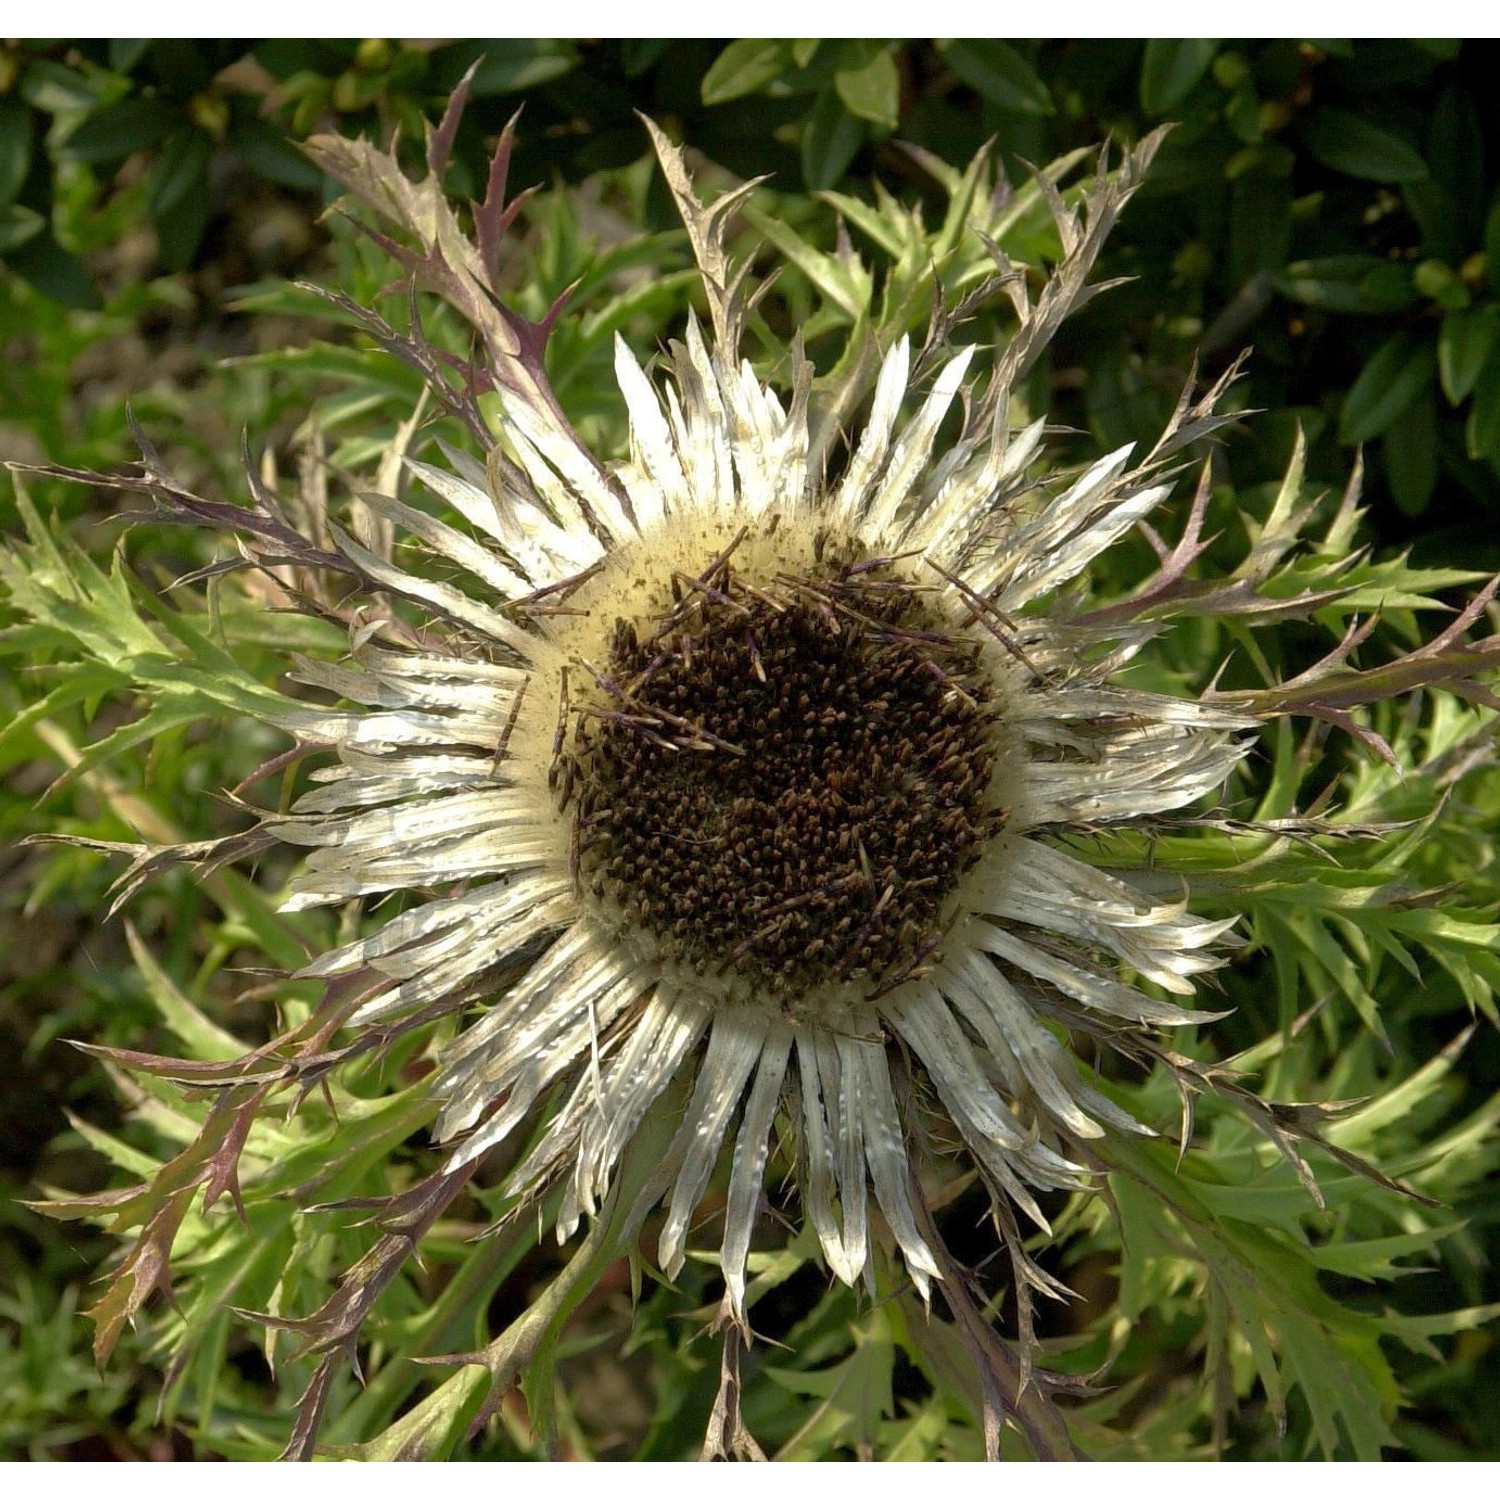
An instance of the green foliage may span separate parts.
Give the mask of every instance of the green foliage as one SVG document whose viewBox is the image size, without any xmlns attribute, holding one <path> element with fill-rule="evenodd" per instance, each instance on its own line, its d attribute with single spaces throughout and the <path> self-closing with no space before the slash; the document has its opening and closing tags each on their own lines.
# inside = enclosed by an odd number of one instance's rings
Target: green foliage
<svg viewBox="0 0 1500 1500">
<path fill-rule="evenodd" d="M 1185 496 L 1167 523 L 1204 550 L 1153 595 L 1145 542 L 1111 552 L 1094 582 L 1101 605 L 1168 622 L 1136 685 L 1202 691 L 1280 717 L 1212 825 L 1190 837 L 1091 835 L 1082 853 L 1244 921 L 1218 1027 L 1181 1047 L 1191 1066 L 1253 1076 L 1280 1130 L 1317 1125 L 1333 1151 L 1287 1160 L 1275 1131 L 1205 1094 L 1183 1162 L 1166 1142 L 1110 1142 L 1112 1197 L 1059 1205 L 1045 1265 L 1088 1297 L 1043 1325 L 1046 1378 L 1105 1376 L 1064 1403 L 1077 1445 L 1096 1458 L 1495 1456 L 1500 1438 L 1481 1392 L 1496 1379 L 1497 1031 L 1500 782 L 1493 707 L 1446 691 L 1494 665 L 1460 635 L 1425 657 L 1419 645 L 1489 562 L 1479 532 L 1500 498 L 1496 155 L 1488 86 L 1473 50 L 1392 43 L 658 42 L 653 44 L 156 43 L 7 44 L 0 54 L 0 259 L 21 278 L 0 330 L 40 351 L 26 375 L 0 370 L 4 420 L 79 469 L 131 459 L 122 392 L 80 411 L 68 372 L 90 346 L 182 302 L 179 279 L 98 297 L 86 268 L 109 239 L 150 223 L 164 271 L 210 258 L 214 176 L 225 161 L 319 205 L 329 187 L 287 143 L 335 117 L 349 134 L 400 125 L 410 141 L 471 62 L 480 60 L 448 185 L 478 191 L 482 146 L 527 93 L 513 182 L 564 180 L 525 205 L 512 306 L 533 321 L 575 286 L 547 355 L 553 388 L 591 444 L 619 454 L 625 437 L 609 371 L 616 331 L 641 351 L 678 334 L 695 279 L 629 104 L 672 117 L 706 158 L 742 175 L 777 170 L 731 249 L 768 239 L 788 269 L 751 317 L 749 347 L 772 358 L 796 328 L 829 388 L 901 331 L 923 337 L 937 306 L 971 297 L 963 340 L 1003 340 L 1013 325 L 986 241 L 1025 269 L 1061 255 L 1045 192 L 1017 163 L 1180 120 L 1102 266 L 1141 279 L 1096 301 L 1030 376 L 1032 394 L 1109 443 L 1148 436 L 1175 399 L 1197 346 L 1211 368 L 1255 342 L 1244 406 L 1265 408 L 1216 457 L 1195 528 Z M 241 1114 L 256 1083 L 216 1072 L 278 1012 L 288 1030 L 308 1021 L 312 986 L 259 979 L 329 945 L 328 922 L 274 911 L 285 855 L 195 881 L 152 860 L 156 845 L 222 839 L 245 819 L 218 799 L 287 744 L 263 723 L 296 702 L 280 679 L 291 652 L 337 658 L 343 634 L 229 578 L 167 585 L 226 551 L 183 529 L 103 527 L 77 488 L 28 477 L 14 489 L 15 540 L 0 553 L 1 828 L 82 840 L 28 847 L 6 897 L 20 919 L 56 903 L 80 913 L 90 940 L 37 974 L 4 976 L 7 1023 L 35 986 L 58 1013 L 39 1025 L 115 1049 L 76 1088 L 72 1152 L 9 1167 L 75 1200 L 105 1184 L 73 1180 L 85 1144 L 109 1165 L 111 1190 L 3 1261 L 0 1441 L 11 1456 L 52 1457 L 87 1439 L 141 1452 L 156 1430 L 200 1454 L 268 1458 L 288 1439 L 286 1412 L 322 1379 L 323 1441 L 353 1456 L 695 1456 L 721 1387 L 710 1262 L 660 1284 L 617 1222 L 560 1256 L 544 1216 L 480 1238 L 509 1205 L 478 1184 L 436 1212 L 419 1264 L 395 1253 L 370 1203 L 416 1203 L 432 1169 L 421 1075 L 441 1026 Z M 880 1247 L 873 1298 L 826 1286 L 807 1234 L 751 1256 L 753 1322 L 769 1336 L 742 1352 L 743 1423 L 772 1456 L 982 1457 L 982 1398 L 959 1323 L 921 1309 Z M 461 421 L 422 397 L 422 378 L 346 310 L 269 278 L 238 291 L 240 312 L 319 321 L 314 338 L 248 352 L 207 391 L 148 390 L 135 412 L 214 486 L 238 485 L 234 442 L 192 436 L 216 404 L 276 435 L 339 482 L 403 442 L 465 442 Z M 467 358 L 462 324 L 426 299 L 416 328 L 387 258 L 341 225 L 323 251 L 325 278 L 395 330 Z M 1402 534 L 1398 510 L 1460 529 L 1412 558 L 1362 553 L 1359 513 L 1323 491 L 1361 443 L 1373 445 L 1377 533 Z M 129 1240 L 94 1318 L 114 1358 L 96 1373 L 80 1343 L 73 1240 L 89 1220 Z M 1167 1133 L 1191 1104 L 1160 1069 L 1098 1082 Z M 363 1384 L 319 1344 L 320 1316 L 362 1312 Z M 605 1373 L 623 1362 L 647 1394 L 636 1418 L 615 1421 Z M 306 783 L 296 764 L 241 792 L 277 805 Z M 124 1073 L 119 1050 L 173 1049 L 181 1066 Z M 1008 1274 L 979 1270 L 977 1292 L 1009 1316 Z M 982 1204 L 958 1182 L 943 1221 L 972 1224 Z M 133 927 L 100 922 L 119 875 Z M 1403 1196 L 1340 1153 L 1355 1153 L 1422 1196 Z M 523 1375 L 524 1398 L 491 1399 L 489 1382 Z M 1007 181 L 973 152 L 992 133 Z M 61 320 L 39 294 L 98 311 Z M 170 1280 L 181 1314 L 150 1294 Z M 278 86 L 245 83 L 247 59 Z"/>
</svg>

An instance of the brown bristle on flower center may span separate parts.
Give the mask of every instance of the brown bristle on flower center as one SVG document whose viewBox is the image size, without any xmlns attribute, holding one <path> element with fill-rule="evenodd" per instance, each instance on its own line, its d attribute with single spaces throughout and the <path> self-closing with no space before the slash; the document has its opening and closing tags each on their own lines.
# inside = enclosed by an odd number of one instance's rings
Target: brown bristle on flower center
<svg viewBox="0 0 1500 1500">
<path fill-rule="evenodd" d="M 848 980 L 877 995 L 914 976 L 938 948 L 946 899 L 1004 815 L 992 802 L 994 691 L 977 639 L 944 623 L 916 586 L 892 575 L 889 565 L 868 563 L 751 589 L 721 567 L 706 584 L 701 579 L 649 633 L 618 620 L 596 700 L 578 719 L 575 826 L 578 878 L 655 938 L 659 953 L 701 972 L 738 972 L 772 994 L 803 993 L 821 984 Z"/>
</svg>

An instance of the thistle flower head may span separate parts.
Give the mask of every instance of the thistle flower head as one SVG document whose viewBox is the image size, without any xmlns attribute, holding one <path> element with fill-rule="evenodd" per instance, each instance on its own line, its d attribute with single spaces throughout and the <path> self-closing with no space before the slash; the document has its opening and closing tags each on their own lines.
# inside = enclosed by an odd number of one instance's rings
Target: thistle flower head
<svg viewBox="0 0 1500 1500">
<path fill-rule="evenodd" d="M 273 830 L 312 851 L 293 885 L 295 907 L 411 889 L 445 890 L 310 965 L 317 977 L 361 976 L 346 1025 L 361 1032 L 466 1007 L 468 1024 L 437 1060 L 438 1134 L 458 1172 L 532 1122 L 559 1084 L 563 1100 L 512 1179 L 523 1202 L 561 1181 L 560 1235 L 597 1210 L 640 1123 L 675 1080 L 692 1084 L 664 1162 L 660 1261 L 670 1276 L 681 1268 L 693 1218 L 726 1142 L 733 1148 L 720 1251 L 729 1316 L 744 1319 L 745 1267 L 773 1143 L 780 1138 L 830 1270 L 853 1283 L 868 1264 L 872 1196 L 919 1288 L 942 1275 L 912 1176 L 914 1073 L 957 1132 L 1009 1224 L 1012 1206 L 1045 1229 L 1037 1193 L 1089 1185 L 1085 1143 L 1139 1125 L 1091 1082 L 1072 1045 L 1083 1037 L 1138 1055 L 1167 1028 L 1207 1018 L 1190 1000 L 1232 919 L 1210 922 L 1080 857 L 1070 835 L 1172 812 L 1216 794 L 1244 749 L 1233 732 L 1255 722 L 1227 708 L 1127 689 L 1112 680 L 1148 632 L 1068 612 L 1058 592 L 1167 496 L 1172 451 L 1211 423 L 1212 398 L 1179 417 L 1142 463 L 1124 448 L 1061 480 L 1042 465 L 1044 421 L 1012 428 L 1008 382 L 1065 301 L 1078 301 L 1100 232 L 1140 179 L 1149 144 L 1058 218 L 1074 254 L 1034 309 L 1021 297 L 1022 330 L 986 380 L 971 345 L 917 359 L 904 335 L 881 356 L 868 411 L 840 461 L 813 452 L 821 422 L 808 363 L 795 351 L 785 400 L 742 361 L 736 344 L 746 298 L 721 275 L 724 205 L 699 209 L 676 151 L 656 137 L 707 278 L 714 337 L 693 321 L 653 376 L 617 338 L 615 370 L 630 422 L 629 460 L 611 467 L 586 451 L 500 329 L 499 430 L 487 465 L 450 448 L 444 465 L 406 462 L 427 502 L 365 495 L 370 510 L 443 560 L 444 582 L 415 573 L 335 529 L 338 553 L 372 585 L 427 606 L 444 624 L 425 650 L 356 645 L 351 667 L 304 664 L 302 678 L 359 706 L 300 715 L 287 727 L 335 746 L 339 761 Z M 435 517 L 444 504 L 468 523 L 463 531 Z M 369 175 L 377 157 L 342 143 Z"/>
</svg>

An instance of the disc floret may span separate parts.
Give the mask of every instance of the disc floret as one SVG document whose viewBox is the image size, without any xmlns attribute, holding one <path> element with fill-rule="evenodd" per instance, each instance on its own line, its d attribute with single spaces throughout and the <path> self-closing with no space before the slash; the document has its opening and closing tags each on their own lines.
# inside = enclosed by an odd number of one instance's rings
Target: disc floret
<svg viewBox="0 0 1500 1500">
<path fill-rule="evenodd" d="M 837 994 L 846 1001 L 877 999 L 927 971 L 953 918 L 955 889 L 1006 817 L 995 774 L 1003 717 L 994 653 L 971 619 L 947 607 L 943 584 L 921 583 L 896 559 L 816 536 L 805 568 L 739 566 L 743 529 L 695 572 L 673 571 L 659 613 L 609 619 L 605 659 L 584 668 L 587 692 L 571 692 L 551 782 L 571 826 L 573 870 L 581 890 L 653 949 L 656 958 L 694 974 L 700 987 L 723 979 L 725 996 L 750 994 L 801 1009 Z"/>
</svg>

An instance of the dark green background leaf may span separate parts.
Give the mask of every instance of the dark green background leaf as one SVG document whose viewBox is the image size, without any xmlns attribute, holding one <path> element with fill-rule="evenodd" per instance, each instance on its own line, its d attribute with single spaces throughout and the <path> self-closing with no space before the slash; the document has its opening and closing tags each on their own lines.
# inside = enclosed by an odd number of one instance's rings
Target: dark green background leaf
<svg viewBox="0 0 1500 1500">
<path fill-rule="evenodd" d="M 1315 112 L 1304 129 L 1303 138 L 1310 152 L 1326 165 L 1355 177 L 1385 183 L 1405 183 L 1421 180 L 1429 174 L 1426 163 L 1416 149 L 1402 137 L 1362 116 L 1342 109 L 1323 107 Z"/>
<path fill-rule="evenodd" d="M 1433 349 L 1408 332 L 1395 336 L 1380 348 L 1365 366 L 1346 397 L 1340 416 L 1340 439 L 1350 444 L 1363 443 L 1381 435 L 1431 384 L 1436 358 Z"/>
<path fill-rule="evenodd" d="M 961 40 L 948 43 L 943 50 L 943 57 L 953 72 L 985 99 L 1003 109 L 1025 114 L 1043 115 L 1051 113 L 1053 105 L 1048 87 L 1024 58 L 1005 42 L 992 40 Z"/>
<path fill-rule="evenodd" d="M 1490 304 L 1483 307 L 1450 313 L 1444 318 L 1438 340 L 1439 370 L 1444 391 L 1451 403 L 1457 405 L 1468 396 L 1491 358 L 1500 329 L 1500 305 Z"/>
<path fill-rule="evenodd" d="M 30 169 L 33 136 L 29 111 L 18 98 L 0 98 L 0 205 L 10 203 L 19 191 Z"/>
<path fill-rule="evenodd" d="M 207 170 L 213 145 L 203 132 L 195 128 L 187 128 L 168 137 L 154 161 L 148 177 L 147 196 L 153 215 L 159 219 L 190 195 L 208 196 Z"/>
<path fill-rule="evenodd" d="M 1420 395 L 1386 430 L 1382 443 L 1382 453 L 1393 498 L 1400 509 L 1409 516 L 1421 515 L 1428 506 L 1438 475 L 1436 402 L 1430 390 Z"/>
<path fill-rule="evenodd" d="M 1207 72 L 1221 43 L 1213 40 L 1152 39 L 1147 41 L 1141 69 L 1140 92 L 1142 106 L 1149 115 L 1160 116 L 1167 114 L 1182 102 Z"/>
<path fill-rule="evenodd" d="M 81 261 L 58 245 L 49 228 L 45 228 L 5 256 L 6 266 L 50 298 L 69 307 L 92 310 L 101 306 L 99 295 Z"/>
<path fill-rule="evenodd" d="M 9 203 L 0 206 L 0 254 L 13 251 L 42 231 L 45 226 L 43 216 L 34 210 L 19 204 Z"/>
<path fill-rule="evenodd" d="M 183 112 L 162 100 L 132 96 L 99 110 L 75 130 L 67 140 L 66 152 L 73 159 L 91 164 L 117 161 L 134 152 L 155 145 L 186 122 Z"/>
<path fill-rule="evenodd" d="M 845 108 L 837 93 L 829 88 L 822 93 L 804 128 L 801 155 L 803 180 L 808 188 L 816 191 L 832 188 L 840 179 L 863 143 L 864 128 Z"/>
<path fill-rule="evenodd" d="M 887 131 L 894 129 L 897 123 L 900 85 L 899 74 L 888 47 L 881 47 L 866 58 L 835 68 L 834 81 L 838 95 L 851 114 L 868 121 Z"/>
<path fill-rule="evenodd" d="M 1486 460 L 1500 471 L 1500 362 L 1491 362 L 1480 377 L 1475 389 L 1472 407 L 1466 429 L 1467 448 L 1470 457 Z"/>
<path fill-rule="evenodd" d="M 703 103 L 709 105 L 721 104 L 760 91 L 793 66 L 788 43 L 776 40 L 745 39 L 732 42 L 717 58 L 702 79 L 701 96 Z"/>
</svg>

